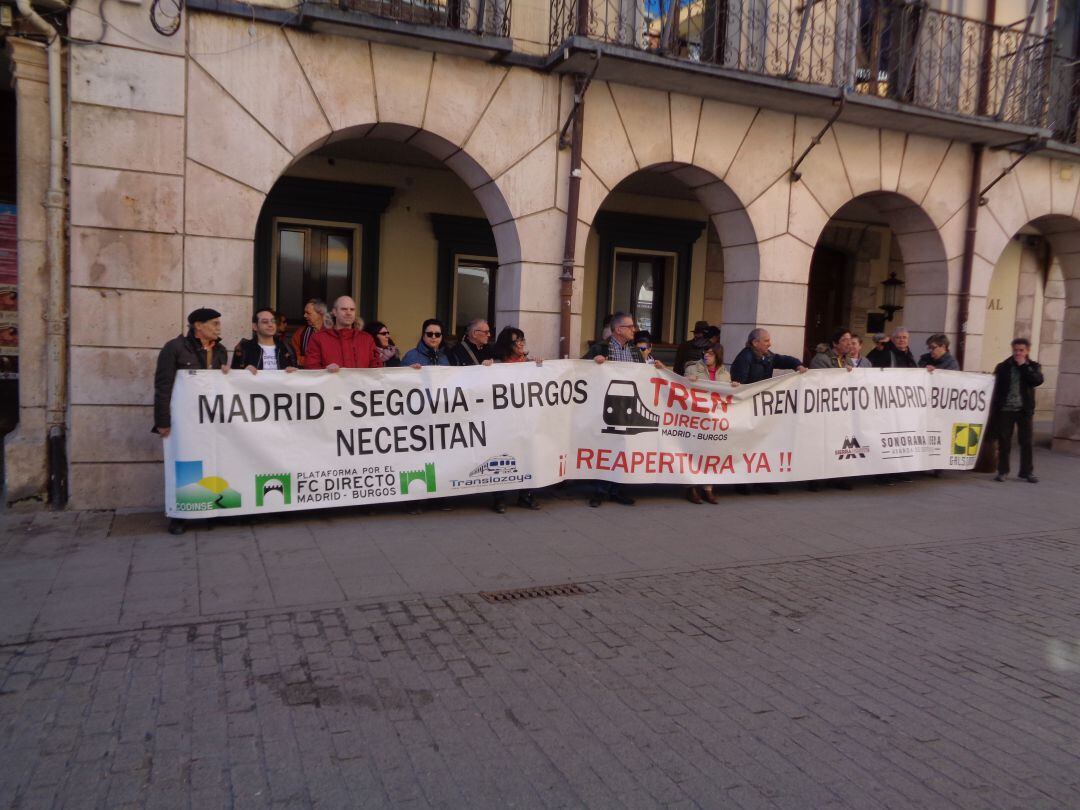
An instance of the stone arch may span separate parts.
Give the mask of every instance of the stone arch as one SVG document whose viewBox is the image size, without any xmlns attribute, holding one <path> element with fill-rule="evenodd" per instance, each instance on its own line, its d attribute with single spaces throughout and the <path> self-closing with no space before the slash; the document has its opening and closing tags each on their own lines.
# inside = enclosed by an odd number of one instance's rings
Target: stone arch
<svg viewBox="0 0 1080 810">
<path fill-rule="evenodd" d="M 1033 229 L 1045 238 L 1064 278 L 1065 296 L 1065 308 L 1060 339 L 1059 354 L 1046 358 L 1046 365 L 1056 365 L 1058 369 L 1052 436 L 1054 449 L 1080 455 L 1080 218 L 1073 215 L 1047 213 L 1021 224 L 1016 230 Z M 989 285 L 989 280 L 980 279 L 980 294 L 985 298 Z M 1043 361 L 1041 354 L 1037 359 Z"/>
<path fill-rule="evenodd" d="M 318 34 L 219 15 L 191 14 L 188 27 L 187 114 L 190 122 L 186 151 L 185 245 L 215 265 L 250 267 L 254 229 L 269 189 L 296 161 L 326 145 L 345 138 L 381 138 L 407 143 L 431 155 L 460 177 L 475 196 L 492 227 L 501 263 L 497 310 L 546 334 L 557 318 L 557 302 L 536 294 L 536 286 L 551 286 L 526 268 L 559 264 L 550 237 L 558 216 L 555 193 L 560 80 L 534 71 L 328 34 Z M 250 306 L 250 283 L 237 277 L 216 284 L 215 296 L 227 287 L 236 317 Z"/>
<path fill-rule="evenodd" d="M 893 191 L 869 191 L 846 201 L 832 212 L 815 241 L 815 246 L 819 244 L 830 224 L 839 220 L 888 226 L 896 243 L 902 262 L 905 287 L 904 309 L 894 322 L 894 326 L 905 325 L 911 333 L 913 350 L 918 350 L 926 336 L 942 330 L 956 339 L 954 297 L 950 284 L 948 252 L 941 233 L 927 212 L 906 195 Z"/>
</svg>

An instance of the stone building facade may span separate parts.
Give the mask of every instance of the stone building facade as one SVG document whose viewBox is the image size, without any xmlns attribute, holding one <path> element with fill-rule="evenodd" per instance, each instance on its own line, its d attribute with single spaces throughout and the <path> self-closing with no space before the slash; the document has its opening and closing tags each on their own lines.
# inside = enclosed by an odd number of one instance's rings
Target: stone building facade
<svg viewBox="0 0 1080 810">
<path fill-rule="evenodd" d="M 729 360 L 755 325 L 770 328 L 776 348 L 798 355 L 840 321 L 864 332 L 880 323 L 881 283 L 893 272 L 903 283 L 903 308 L 887 326 L 907 325 L 917 348 L 929 333 L 965 334 L 964 368 L 984 371 L 1003 358 L 1001 337 L 1017 331 L 1038 337 L 1036 355 L 1053 374 L 1039 401 L 1060 451 L 1080 451 L 1080 150 L 1042 123 L 926 107 L 921 84 L 907 101 L 830 85 L 795 72 L 790 79 L 739 64 L 704 65 L 691 36 L 663 54 L 664 33 L 655 21 L 640 22 L 630 46 L 595 25 L 559 38 L 554 14 L 567 4 L 524 0 L 485 7 L 499 25 L 384 24 L 380 2 L 281 7 L 272 0 L 242 7 L 199 0 L 186 4 L 176 33 L 165 37 L 151 25 L 148 2 L 113 3 L 102 19 L 97 0 L 78 0 L 66 15 L 70 41 L 64 46 L 67 325 L 66 470 L 72 507 L 158 507 L 162 501 L 161 441 L 151 433 L 152 368 L 159 347 L 182 330 L 187 311 L 209 305 L 223 312 L 226 346 L 247 335 L 254 304 L 276 306 L 297 322 L 296 304 L 311 291 L 352 291 L 365 318 L 386 321 L 403 349 L 417 340 L 420 321 L 436 313 L 457 329 L 473 313 L 524 329 L 534 353 L 559 354 L 560 295 L 571 172 L 570 127 L 577 77 L 592 77 L 584 93 L 569 344 L 577 355 L 612 309 L 633 307 L 662 344 L 678 343 L 700 317 L 720 325 Z M 44 51 L 39 41 L 7 36 L 17 104 L 20 330 L 20 425 L 4 442 L 7 501 L 41 497 L 46 490 L 45 355 L 40 313 L 47 290 L 42 203 L 48 157 Z M 1026 153 L 990 190 L 979 209 L 966 291 L 963 267 L 972 188 L 987 186 Z M 973 144 L 985 145 L 978 184 L 973 183 Z M 1039 79 L 1019 70 L 1012 81 Z"/>
</svg>

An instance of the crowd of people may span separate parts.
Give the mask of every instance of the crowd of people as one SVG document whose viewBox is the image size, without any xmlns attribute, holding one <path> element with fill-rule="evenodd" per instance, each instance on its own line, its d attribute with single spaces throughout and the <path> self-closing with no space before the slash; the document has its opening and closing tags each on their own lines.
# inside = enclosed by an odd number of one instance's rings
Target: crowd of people
<svg viewBox="0 0 1080 810">
<path fill-rule="evenodd" d="M 168 342 L 160 351 L 155 374 L 154 431 L 164 438 L 171 433 L 170 402 L 176 371 L 196 369 L 245 370 L 253 374 L 267 371 L 326 370 L 439 366 L 485 366 L 543 360 L 529 355 L 523 330 L 507 325 L 493 341 L 491 327 L 484 318 L 468 322 L 459 341 L 451 344 L 446 324 L 434 317 L 423 322 L 416 345 L 402 356 L 388 326 L 380 321 L 362 322 L 352 298 L 342 295 L 328 308 L 324 301 L 309 299 L 303 310 L 305 325 L 289 336 L 284 315 L 264 307 L 252 316 L 252 337 L 241 340 L 230 355 L 221 342 L 221 313 L 209 308 L 196 309 L 188 315 L 189 332 Z M 735 387 L 770 379 L 777 369 L 804 373 L 810 369 L 923 368 L 930 372 L 960 370 L 945 334 L 932 334 L 926 341 L 927 351 L 916 360 L 911 350 L 908 330 L 901 328 L 871 337 L 875 347 L 864 356 L 862 337 L 843 327 L 835 329 L 828 343 L 819 344 L 808 364 L 796 357 L 773 352 L 771 336 L 765 328 L 751 329 L 745 344 L 725 370 L 720 328 L 698 320 L 690 339 L 677 346 L 671 371 L 693 381 L 723 382 Z M 998 481 L 1006 481 L 1013 431 L 1018 433 L 1021 479 L 1036 484 L 1032 455 L 1034 389 L 1044 381 L 1040 365 L 1029 357 L 1030 341 L 1019 337 L 1012 342 L 1012 355 L 996 367 L 989 430 L 998 443 Z M 614 362 L 644 363 L 663 370 L 667 366 L 655 355 L 651 333 L 637 328 L 633 316 L 619 311 L 605 319 L 601 335 L 590 344 L 584 357 L 597 363 Z M 588 505 L 599 508 L 605 500 L 629 506 L 635 502 L 625 486 L 604 480 L 594 482 Z M 687 497 L 693 504 L 717 503 L 715 484 L 689 487 Z M 530 490 L 513 493 L 520 507 L 538 510 L 539 504 Z M 506 512 L 507 493 L 495 493 L 491 506 L 496 513 Z M 172 520 L 169 531 L 181 534 L 185 522 Z M 754 490 L 777 493 L 775 484 L 758 484 Z M 832 482 L 841 489 L 852 488 L 847 478 Z M 754 491 L 746 485 L 735 485 L 741 495 Z M 445 501 L 437 501 L 439 508 L 449 508 Z"/>
</svg>

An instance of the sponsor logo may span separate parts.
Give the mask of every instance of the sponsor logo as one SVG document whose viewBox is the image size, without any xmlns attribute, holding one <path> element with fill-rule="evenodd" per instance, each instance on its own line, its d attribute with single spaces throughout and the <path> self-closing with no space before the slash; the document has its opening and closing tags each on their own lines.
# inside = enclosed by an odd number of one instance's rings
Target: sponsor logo
<svg viewBox="0 0 1080 810">
<path fill-rule="evenodd" d="M 646 406 L 640 396 L 635 382 L 626 380 L 612 380 L 609 385 L 603 401 L 603 419 L 606 425 L 601 432 L 622 435 L 630 435 L 660 430 L 660 417 Z"/>
<path fill-rule="evenodd" d="M 420 492 L 435 493 L 437 488 L 436 484 L 435 465 L 432 463 L 426 463 L 424 468 L 420 470 L 408 471 L 401 471 L 399 475 L 400 487 L 400 495 L 412 495 L 411 487 L 414 482 L 422 482 L 424 488 L 416 491 Z"/>
<path fill-rule="evenodd" d="M 290 505 L 292 501 L 292 479 L 291 474 L 285 473 L 255 475 L 255 507 L 283 505 Z"/>
<path fill-rule="evenodd" d="M 457 489 L 502 484 L 522 483 L 532 480 L 533 476 L 528 473 L 524 473 L 519 470 L 517 459 L 512 455 L 504 453 L 488 459 L 470 472 L 468 478 L 463 480 L 451 479 L 451 487 Z"/>
<path fill-rule="evenodd" d="M 864 459 L 870 454 L 870 447 L 861 443 L 856 436 L 845 437 L 841 448 L 833 452 L 838 460 Z"/>
<path fill-rule="evenodd" d="M 239 508 L 241 504 L 241 494 L 233 489 L 225 479 L 217 476 L 203 476 L 203 461 L 175 461 L 175 506 L 178 511 L 204 511 Z"/>
<path fill-rule="evenodd" d="M 952 456 L 976 457 L 983 428 L 983 424 L 956 423 L 952 424 Z"/>
<path fill-rule="evenodd" d="M 943 454 L 943 439 L 941 431 L 919 431 L 910 430 L 881 433 L 878 450 L 881 459 L 896 459 L 911 458 L 917 455 L 935 457 Z"/>
</svg>

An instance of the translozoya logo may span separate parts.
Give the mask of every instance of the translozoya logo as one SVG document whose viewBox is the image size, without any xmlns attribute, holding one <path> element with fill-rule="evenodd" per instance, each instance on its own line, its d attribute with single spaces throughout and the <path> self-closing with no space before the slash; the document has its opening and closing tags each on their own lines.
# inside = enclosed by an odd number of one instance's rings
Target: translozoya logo
<svg viewBox="0 0 1080 810">
<path fill-rule="evenodd" d="M 291 474 L 285 473 L 255 475 L 255 507 L 261 507 L 268 505 L 291 505 L 292 497 Z"/>
<path fill-rule="evenodd" d="M 855 436 L 845 438 L 841 449 L 834 451 L 838 460 L 848 460 L 856 458 L 866 458 L 869 454 L 870 450 L 869 446 L 863 446 Z"/>
<path fill-rule="evenodd" d="M 952 456 L 976 456 L 983 427 L 983 424 L 959 423 L 954 423 L 952 427 Z"/>
<path fill-rule="evenodd" d="M 660 430 L 660 417 L 646 406 L 640 397 L 635 382 L 626 380 L 612 380 L 609 385 L 603 401 L 603 418 L 606 426 L 601 432 L 622 435 L 629 435 Z"/>
<path fill-rule="evenodd" d="M 241 494 L 230 487 L 227 481 L 220 477 L 203 475 L 203 461 L 175 461 L 175 502 L 177 511 L 204 511 L 237 508 L 241 506 Z"/>
<path fill-rule="evenodd" d="M 401 495 L 410 495 L 410 485 L 416 481 L 420 481 L 424 483 L 426 493 L 432 493 L 436 492 L 436 484 L 435 465 L 432 463 L 426 463 L 424 469 L 412 471 L 401 471 L 399 477 Z"/>
<path fill-rule="evenodd" d="M 476 467 L 470 472 L 467 480 L 451 479 L 450 484 L 451 488 L 456 489 L 508 483 L 522 483 L 532 480 L 532 474 L 519 472 L 517 458 L 509 454 L 504 453 L 488 459 Z"/>
</svg>

